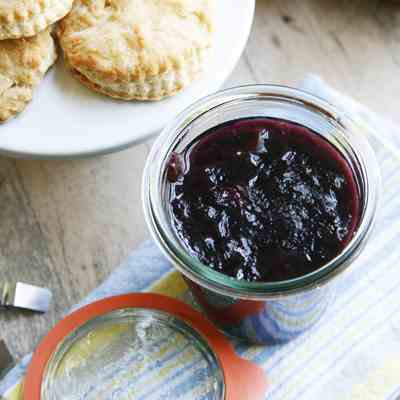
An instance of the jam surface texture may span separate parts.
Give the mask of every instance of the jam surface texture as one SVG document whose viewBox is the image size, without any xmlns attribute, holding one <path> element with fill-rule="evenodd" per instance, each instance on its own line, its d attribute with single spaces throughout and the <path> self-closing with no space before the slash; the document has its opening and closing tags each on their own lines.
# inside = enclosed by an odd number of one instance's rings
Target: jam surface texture
<svg viewBox="0 0 400 400">
<path fill-rule="evenodd" d="M 189 253 L 210 268 L 240 280 L 270 282 L 282 281 L 302 276 L 318 269 L 340 253 L 353 236 L 359 222 L 360 198 L 354 175 L 348 163 L 338 150 L 324 138 L 307 128 L 288 121 L 266 118 L 252 118 L 232 121 L 209 130 L 187 148 L 184 154 L 173 154 L 169 163 L 167 174 L 171 189 L 170 209 L 173 226 L 177 235 Z"/>
</svg>

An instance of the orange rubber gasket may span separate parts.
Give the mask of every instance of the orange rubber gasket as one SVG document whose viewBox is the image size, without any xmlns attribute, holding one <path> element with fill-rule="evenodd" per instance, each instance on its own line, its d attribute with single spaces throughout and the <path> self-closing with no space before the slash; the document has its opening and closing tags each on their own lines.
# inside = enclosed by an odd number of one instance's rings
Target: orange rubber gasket
<svg viewBox="0 0 400 400">
<path fill-rule="evenodd" d="M 226 337 L 213 326 L 203 315 L 184 303 L 180 301 L 167 296 L 149 293 L 135 293 L 107 298 L 88 305 L 74 312 L 61 321 L 55 326 L 41 343 L 35 352 L 27 372 L 24 387 L 24 400 L 41 400 L 42 381 L 47 364 L 57 347 L 63 340 L 67 336 L 81 326 L 95 318 L 120 309 L 133 308 L 143 308 L 163 311 L 178 317 L 195 329 L 206 340 L 222 366 L 225 382 L 225 400 L 264 400 L 267 388 L 267 379 L 262 369 L 256 365 L 237 356 L 233 347 Z"/>
</svg>

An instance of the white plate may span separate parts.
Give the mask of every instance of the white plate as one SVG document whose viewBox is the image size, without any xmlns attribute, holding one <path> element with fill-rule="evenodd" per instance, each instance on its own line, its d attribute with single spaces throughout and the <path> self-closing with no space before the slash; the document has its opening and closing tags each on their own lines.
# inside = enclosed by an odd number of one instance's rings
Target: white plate
<svg viewBox="0 0 400 400">
<path fill-rule="evenodd" d="M 218 89 L 229 75 L 239 59 L 246 44 L 254 16 L 255 0 L 217 0 L 217 17 L 215 42 L 210 59 L 202 78 L 180 94 L 169 99 L 153 103 L 116 101 L 90 91 L 74 80 L 65 69 L 62 59 L 52 70 L 35 93 L 34 99 L 25 112 L 13 120 L 0 126 L 0 153 L 15 157 L 36 158 L 73 158 L 114 152 L 143 141 L 158 133 L 162 127 L 186 107 L 198 99 Z"/>
</svg>

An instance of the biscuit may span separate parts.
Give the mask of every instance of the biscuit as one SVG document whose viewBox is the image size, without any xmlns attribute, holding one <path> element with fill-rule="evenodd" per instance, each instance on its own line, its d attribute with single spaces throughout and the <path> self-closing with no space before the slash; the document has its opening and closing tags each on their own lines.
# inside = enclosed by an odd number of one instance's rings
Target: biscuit
<svg viewBox="0 0 400 400">
<path fill-rule="evenodd" d="M 213 19 L 213 0 L 76 0 L 70 14 L 59 23 L 58 34 L 66 61 L 76 78 L 91 89 L 112 97 L 128 100 L 158 100 L 175 94 L 187 86 L 198 77 L 202 69 L 209 49 L 212 43 Z"/>
<path fill-rule="evenodd" d="M 71 10 L 72 6 L 73 0 L 0 0 L 0 40 L 21 38 L 22 37 L 31 37 L 42 31 L 55 22 L 61 19 Z"/>
<path fill-rule="evenodd" d="M 30 101 L 31 101 L 34 89 L 42 80 L 46 72 L 54 63 L 57 57 L 55 44 L 48 28 L 34 37 L 21 39 L 0 41 L 0 123 L 4 122 L 23 110 Z"/>
</svg>

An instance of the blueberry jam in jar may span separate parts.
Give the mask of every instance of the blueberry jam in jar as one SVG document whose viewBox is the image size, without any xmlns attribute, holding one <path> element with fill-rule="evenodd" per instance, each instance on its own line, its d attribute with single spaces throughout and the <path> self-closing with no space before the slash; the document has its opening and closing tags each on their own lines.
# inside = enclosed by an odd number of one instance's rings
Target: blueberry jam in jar
<svg viewBox="0 0 400 400">
<path fill-rule="evenodd" d="M 335 146 L 314 131 L 299 124 L 276 118 L 256 117 L 229 121 L 208 130 L 187 146 L 184 152 L 171 154 L 166 177 L 170 185 L 170 211 L 173 228 L 188 252 L 206 266 L 231 277 L 252 282 L 277 282 L 297 278 L 319 269 L 340 254 L 353 237 L 360 221 L 361 201 L 356 179 L 348 162 Z"/>
<path fill-rule="evenodd" d="M 143 181 L 143 204 L 147 224 L 156 244 L 168 260 L 182 275 L 190 291 L 208 318 L 227 334 L 252 343 L 274 345 L 292 340 L 318 323 L 335 300 L 351 269 L 362 268 L 357 262 L 372 235 L 378 213 L 381 182 L 378 163 L 368 140 L 368 125 L 352 118 L 324 100 L 305 91 L 278 85 L 251 85 L 224 90 L 199 100 L 181 113 L 164 129 L 153 145 L 145 167 Z"/>
</svg>

